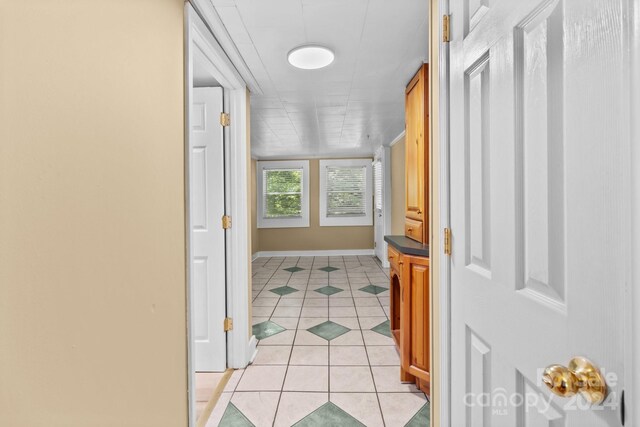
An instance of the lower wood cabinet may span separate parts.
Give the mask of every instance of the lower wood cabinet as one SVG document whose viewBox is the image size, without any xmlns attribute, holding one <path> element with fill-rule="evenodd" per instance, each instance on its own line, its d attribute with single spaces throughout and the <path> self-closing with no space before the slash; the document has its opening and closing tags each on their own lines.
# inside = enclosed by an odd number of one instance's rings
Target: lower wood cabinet
<svg viewBox="0 0 640 427">
<path fill-rule="evenodd" d="M 404 382 L 415 382 L 416 386 L 430 396 L 430 323 L 429 287 L 429 258 L 403 254 L 390 247 L 389 251 L 390 269 L 390 316 L 392 335 L 400 353 L 401 365 L 400 379 Z"/>
</svg>

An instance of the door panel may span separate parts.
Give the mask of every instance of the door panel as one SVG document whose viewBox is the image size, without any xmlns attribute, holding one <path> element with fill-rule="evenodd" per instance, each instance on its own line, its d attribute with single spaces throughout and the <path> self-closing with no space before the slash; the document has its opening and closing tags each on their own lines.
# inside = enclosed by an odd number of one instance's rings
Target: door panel
<svg viewBox="0 0 640 427">
<path fill-rule="evenodd" d="M 191 304 L 196 371 L 213 371 L 220 372 L 226 370 L 226 333 L 222 330 L 226 311 L 224 230 L 221 225 L 221 220 L 224 213 L 224 161 L 223 130 L 218 120 L 223 107 L 222 88 L 194 88 L 191 119 L 190 152 L 190 211 L 192 251 L 192 267 L 191 272 L 192 300 Z"/>
<path fill-rule="evenodd" d="M 424 191 L 424 145 L 421 139 L 421 131 L 420 126 L 423 122 L 421 115 L 421 98 L 424 94 L 421 78 L 410 90 L 407 94 L 406 101 L 406 135 L 405 139 L 406 175 L 406 216 L 413 219 L 423 221 Z"/>
<path fill-rule="evenodd" d="M 515 2 L 488 0 L 451 0 L 452 40 L 450 45 L 451 165 L 451 216 L 453 247 L 451 279 L 452 363 L 452 426 L 619 426 L 619 403 L 623 382 L 624 289 L 629 259 L 624 244 L 628 222 L 624 189 L 629 187 L 630 175 L 623 165 L 630 152 L 629 119 L 620 113 L 628 109 L 628 81 L 623 77 L 628 64 L 624 54 L 624 1 L 592 0 L 523 0 Z M 584 356 L 615 377 L 609 382 L 610 398 L 597 408 L 587 408 L 583 398 L 565 399 L 552 395 L 541 381 L 542 370 L 550 364 L 566 364 L 574 356 Z"/>
<path fill-rule="evenodd" d="M 412 262 L 410 266 L 411 272 L 411 285 L 410 294 L 408 301 L 411 305 L 410 309 L 411 329 L 411 350 L 410 366 L 425 376 L 430 370 L 429 361 L 429 346 L 427 337 L 430 337 L 429 322 L 430 307 L 429 300 L 429 269 L 428 265 L 417 264 Z"/>
</svg>

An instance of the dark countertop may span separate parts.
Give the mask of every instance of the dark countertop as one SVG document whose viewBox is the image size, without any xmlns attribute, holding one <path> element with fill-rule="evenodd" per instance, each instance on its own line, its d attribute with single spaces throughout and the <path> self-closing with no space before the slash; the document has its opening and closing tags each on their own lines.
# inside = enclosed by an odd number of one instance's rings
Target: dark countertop
<svg viewBox="0 0 640 427">
<path fill-rule="evenodd" d="M 409 238 L 405 236 L 393 235 L 384 236 L 384 240 L 400 252 L 404 254 L 425 257 L 429 257 L 429 245 L 420 243 Z"/>
</svg>

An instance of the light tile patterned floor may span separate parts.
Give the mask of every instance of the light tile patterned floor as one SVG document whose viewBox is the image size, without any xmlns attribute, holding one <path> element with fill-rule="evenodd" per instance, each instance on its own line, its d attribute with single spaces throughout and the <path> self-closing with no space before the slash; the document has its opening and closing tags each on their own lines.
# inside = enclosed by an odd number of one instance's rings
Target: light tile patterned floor
<svg viewBox="0 0 640 427">
<path fill-rule="evenodd" d="M 206 427 L 222 426 L 291 427 L 346 427 L 350 426 L 425 427 L 429 425 L 430 406 L 426 398 L 413 384 L 402 384 L 399 379 L 399 358 L 390 335 L 388 319 L 389 313 L 388 271 L 383 270 L 375 258 L 366 256 L 341 257 L 261 258 L 253 262 L 253 316 L 254 334 L 260 339 L 256 359 L 247 369 L 235 371 Z"/>
</svg>

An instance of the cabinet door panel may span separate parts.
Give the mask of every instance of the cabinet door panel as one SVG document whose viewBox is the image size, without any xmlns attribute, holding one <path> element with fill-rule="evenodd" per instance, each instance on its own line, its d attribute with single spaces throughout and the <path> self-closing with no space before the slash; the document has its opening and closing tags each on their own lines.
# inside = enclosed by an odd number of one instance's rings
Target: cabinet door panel
<svg viewBox="0 0 640 427">
<path fill-rule="evenodd" d="M 415 220 L 423 221 L 424 207 L 424 146 L 421 129 L 423 125 L 422 114 L 422 96 L 424 89 L 422 80 L 420 78 L 407 93 L 406 100 L 406 126 L 405 147 L 406 159 L 405 157 L 406 191 L 406 216 Z"/>
<path fill-rule="evenodd" d="M 427 373 L 429 370 L 429 337 L 430 333 L 429 328 L 429 265 L 424 265 L 411 263 L 410 295 L 409 302 L 411 311 L 410 322 L 411 349 L 410 362 L 410 366 L 420 371 Z"/>
</svg>

